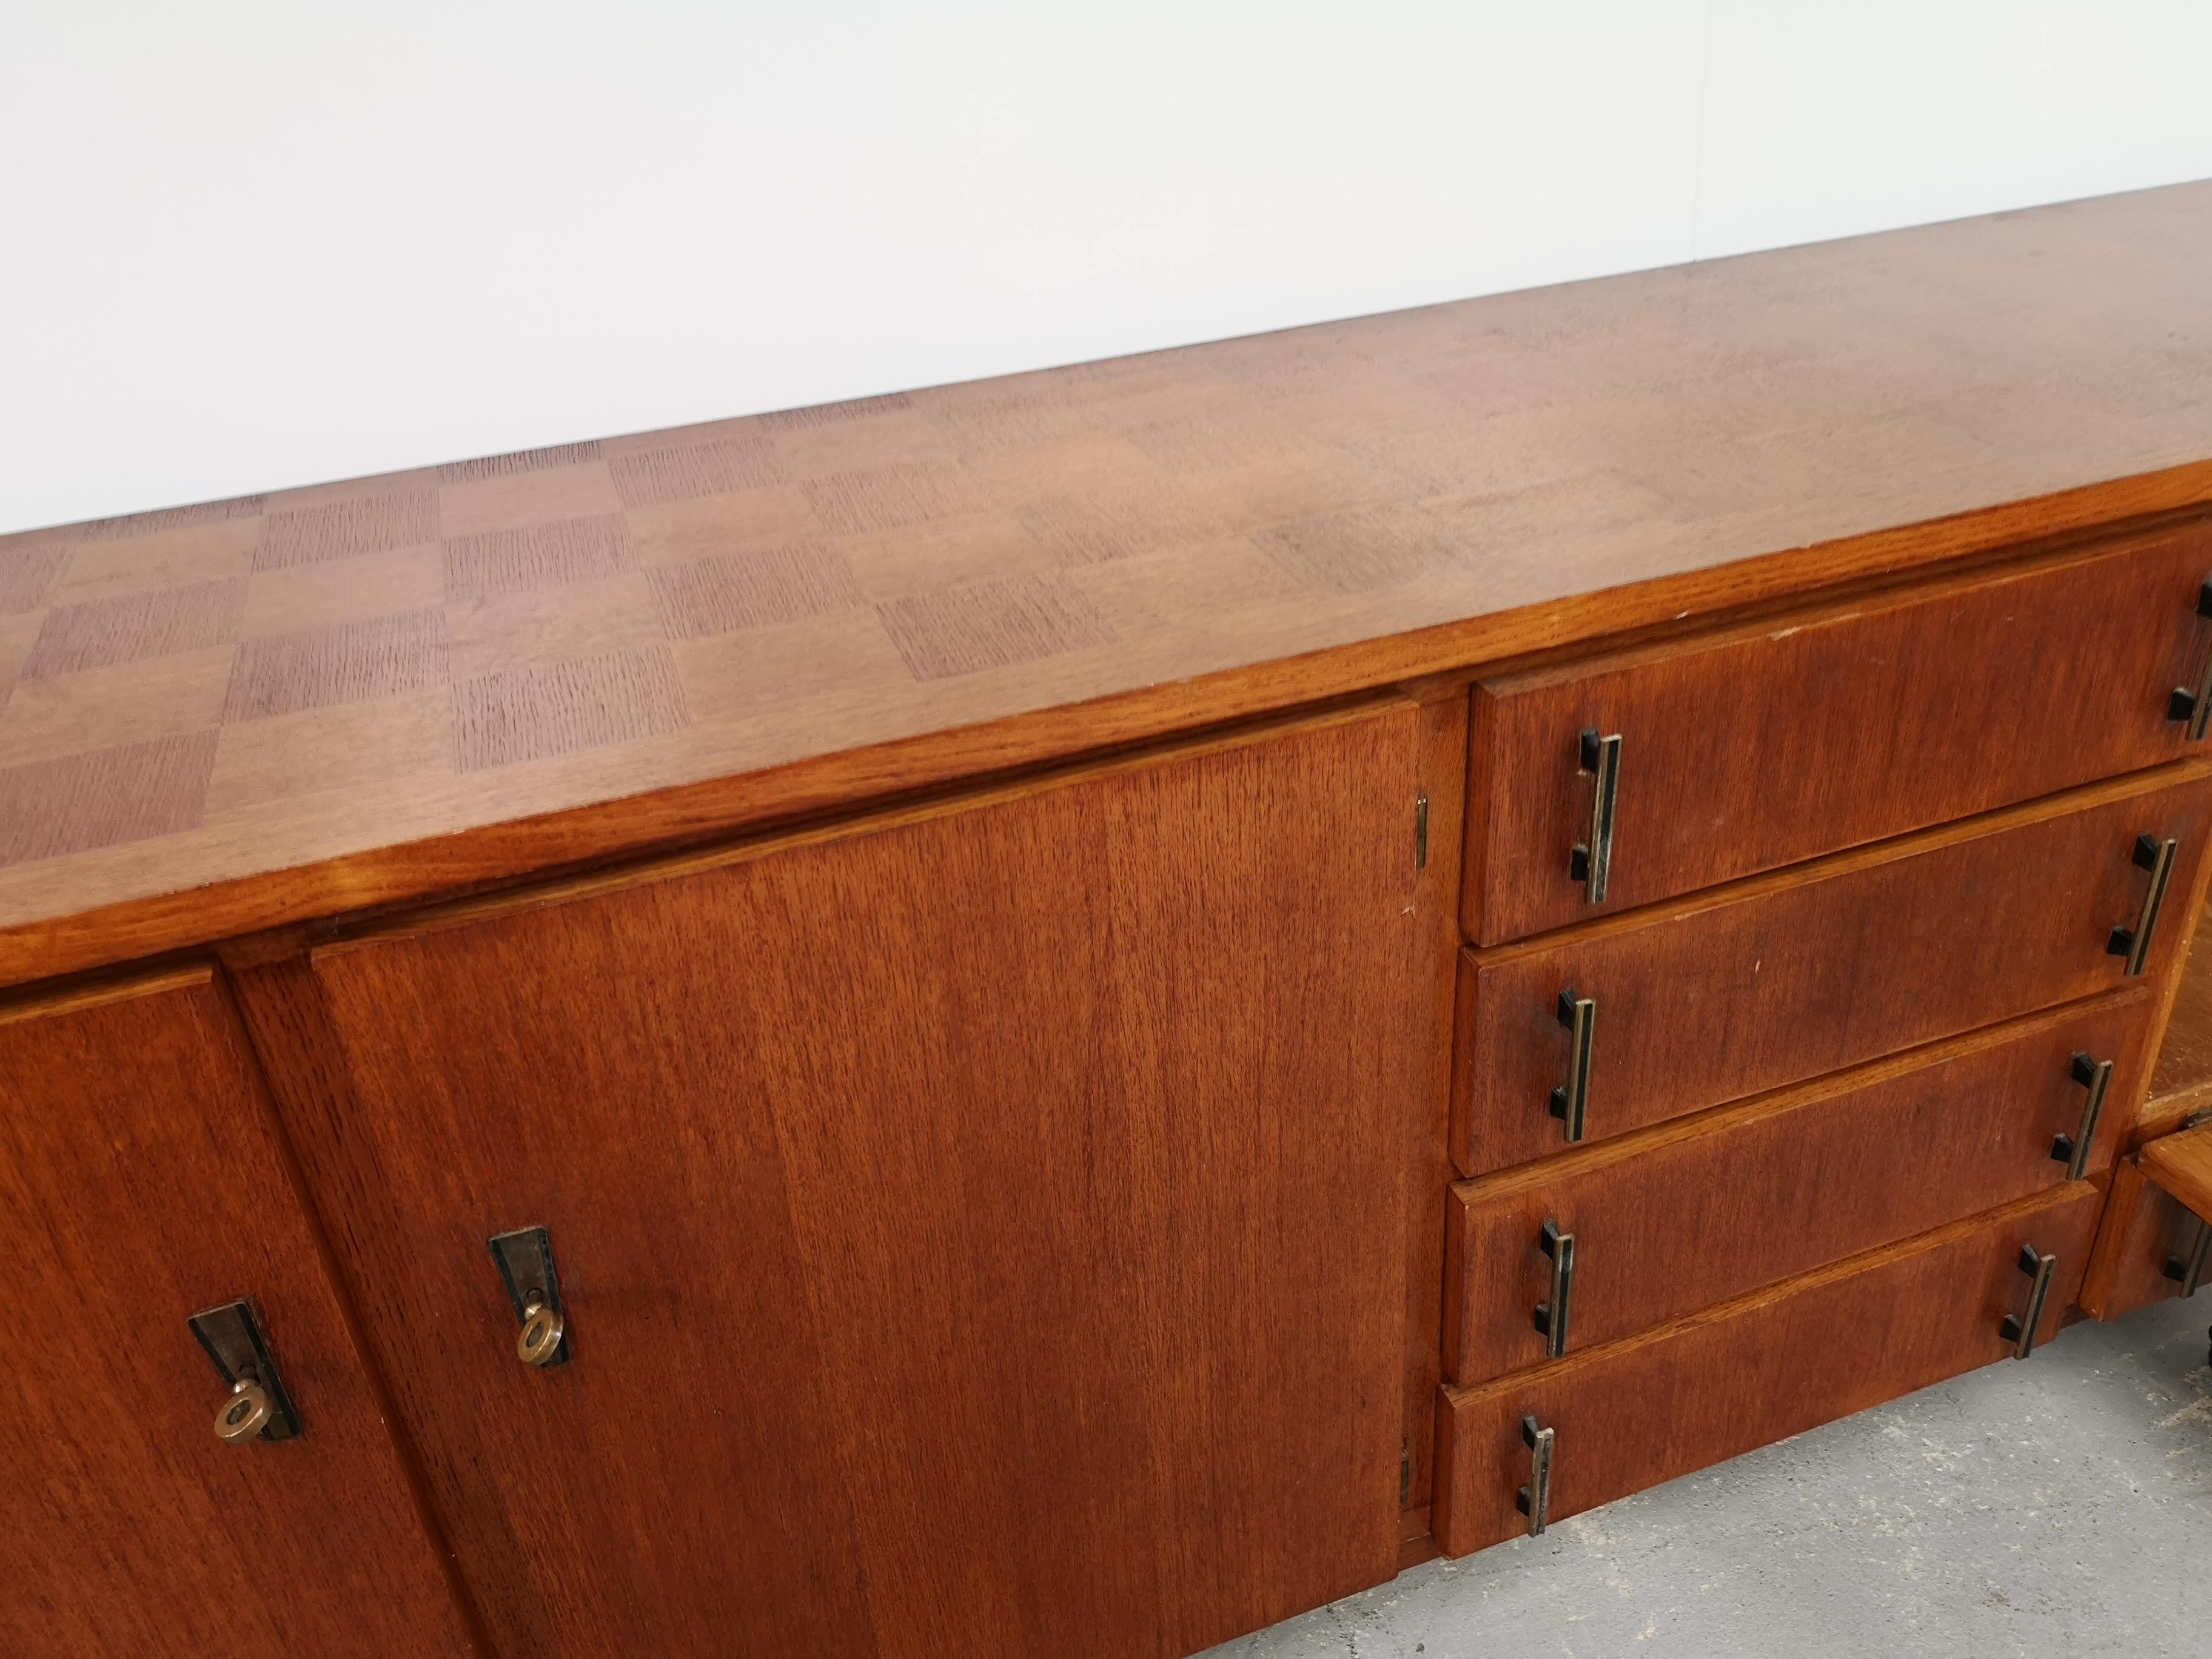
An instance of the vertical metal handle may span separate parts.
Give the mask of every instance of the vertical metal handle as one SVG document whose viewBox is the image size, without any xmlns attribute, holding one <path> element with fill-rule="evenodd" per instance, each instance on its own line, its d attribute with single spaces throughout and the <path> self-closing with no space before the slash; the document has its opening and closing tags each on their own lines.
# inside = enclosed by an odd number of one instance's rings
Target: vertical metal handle
<svg viewBox="0 0 2212 1659">
<path fill-rule="evenodd" d="M 2113 1060 L 2097 1061 L 2087 1051 L 2077 1051 L 2071 1057 L 2071 1077 L 2087 1091 L 2081 1122 L 2075 1134 L 2059 1133 L 2052 1141 L 2051 1158 L 2068 1164 L 2068 1180 L 2081 1179 L 2094 1141 L 2114 1068 Z"/>
<path fill-rule="evenodd" d="M 1528 1534 L 1539 1535 L 1547 1530 L 1556 1429 L 1540 1426 L 1534 1415 L 1523 1416 L 1521 1434 L 1531 1454 L 1530 1483 L 1517 1489 L 1516 1509 L 1528 1519 Z"/>
<path fill-rule="evenodd" d="M 1607 901 L 1613 838 L 1619 773 L 1623 739 L 1620 733 L 1603 737 L 1594 728 L 1583 732 L 1580 738 L 1580 770 L 1595 777 L 1591 826 L 1588 841 L 1573 847 L 1570 868 L 1574 879 L 1585 884 L 1585 902 L 1600 905 Z"/>
<path fill-rule="evenodd" d="M 1552 1262 L 1549 1300 L 1538 1304 L 1534 1311 L 1534 1328 L 1547 1336 L 1547 1356 L 1557 1359 L 1567 1352 L 1576 1260 L 1576 1235 L 1560 1231 L 1555 1220 L 1548 1218 L 1543 1224 L 1538 1246 Z"/>
<path fill-rule="evenodd" d="M 2187 722 L 2187 738 L 2191 741 L 2203 741 L 2212 721 L 2212 653 L 2209 653 L 2197 688 L 2176 687 L 2170 696 L 2167 714 L 2168 720 Z M 2201 617 L 2212 617 L 2212 579 L 2209 579 L 2200 586 L 2196 613 Z"/>
<path fill-rule="evenodd" d="M 2212 1257 L 2212 1221 L 2198 1218 L 2196 1243 L 2187 1255 L 2170 1257 L 2165 1267 L 2166 1278 L 2180 1281 L 2179 1297 L 2192 1297 L 2203 1281 L 2209 1257 Z"/>
<path fill-rule="evenodd" d="M 1561 992 L 1557 1006 L 1558 1021 L 1570 1032 L 1567 1082 L 1551 1090 L 1549 1113 L 1564 1122 L 1567 1143 L 1577 1143 L 1584 1138 L 1593 1048 L 1595 1006 L 1595 999 L 1579 998 L 1571 988 Z"/>
<path fill-rule="evenodd" d="M 2141 911 L 2134 926 L 2113 928 L 2108 942 L 2108 954 L 2125 957 L 2127 975 L 2133 976 L 2142 974 L 2167 890 L 2178 848 L 2177 838 L 2160 840 L 2147 834 L 2137 837 L 2132 860 L 2136 866 L 2148 871 L 2150 878 Z"/>
<path fill-rule="evenodd" d="M 2000 1333 L 2004 1340 L 2014 1344 L 2014 1358 L 2025 1360 L 2033 1352 L 2037 1332 L 2041 1324 L 2057 1263 L 2056 1255 L 2038 1252 L 2033 1243 L 2024 1246 L 2018 1259 L 2019 1270 L 2031 1279 L 2031 1288 L 2024 1317 L 2008 1315 L 2001 1322 Z"/>
</svg>

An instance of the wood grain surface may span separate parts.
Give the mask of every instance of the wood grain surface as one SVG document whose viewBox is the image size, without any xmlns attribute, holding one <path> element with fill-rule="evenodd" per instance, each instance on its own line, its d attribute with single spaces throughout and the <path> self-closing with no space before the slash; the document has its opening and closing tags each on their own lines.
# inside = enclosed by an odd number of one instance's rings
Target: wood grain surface
<svg viewBox="0 0 2212 1659">
<path fill-rule="evenodd" d="M 1417 970 L 1425 994 L 1426 1024 L 1410 1058 L 1417 1109 L 1407 1170 L 1407 1297 L 1405 1323 L 1407 1396 L 1403 1500 L 1408 1510 L 1425 1510 L 1431 1498 L 1437 1384 L 1442 1379 L 1440 1285 L 1443 1279 L 1447 1189 L 1456 1174 L 1448 1152 L 1452 1084 L 1450 1062 L 1456 994 L 1457 900 L 1467 752 L 1467 703 L 1463 694 L 1439 688 L 1439 695 L 1422 704 L 1420 798 L 1426 801 L 1425 859 L 1416 877 Z"/>
<path fill-rule="evenodd" d="M 1645 1334 L 1470 1389 L 1442 1391 L 1434 1534 L 1446 1555 L 1462 1555 L 1526 1531 L 1515 1492 L 1528 1478 L 1529 1456 L 1521 1435 L 1524 1413 L 1557 1431 L 1550 1514 L 1553 1522 L 2008 1356 L 2000 1322 L 2024 1308 L 2030 1284 L 2016 1263 L 2025 1244 L 2058 1257 L 2040 1340 L 2051 1338 L 2081 1280 L 2102 1195 L 2085 1181 L 1866 1256 L 1857 1257 Z"/>
<path fill-rule="evenodd" d="M 477 901 L 242 975 L 271 1032 L 334 1031 L 344 1064 L 280 1079 L 311 1182 L 359 1272 L 361 1302 L 459 1554 L 503 1652 L 1180 1656 L 1390 1577 L 1399 1559 L 1408 1147 L 1433 1114 L 1412 1065 L 1431 1018 L 1413 965 L 1419 709 L 1397 701 L 1162 764 L 1127 765 L 635 880 L 584 883 L 560 900 Z M 569 1364 L 533 1373 L 514 1358 L 515 1320 L 484 1246 L 495 1231 L 549 1226 L 574 1339 Z"/>
<path fill-rule="evenodd" d="M 2212 1220 L 2212 1121 L 2148 1141 L 2137 1154 L 2137 1162 L 2144 1175 L 2172 1197 L 2200 1216 Z"/>
<path fill-rule="evenodd" d="M 1596 1003 L 1586 1134 L 1593 1141 L 2030 1011 L 2122 986 L 2125 964 L 2107 951 L 2112 929 L 2136 920 L 2148 878 L 2131 860 L 2139 834 L 2179 839 L 2171 892 L 2191 891 L 2212 830 L 2212 786 L 2204 763 L 2191 760 L 1507 947 L 1462 953 L 1453 1136 L 1454 1158 L 1463 1174 L 1474 1176 L 1562 1149 L 1565 1126 L 1548 1111 L 1552 1090 L 1565 1080 L 1569 1047 L 1558 1003 L 1568 989 Z M 2185 945 L 2179 925 L 2159 928 L 2143 977 L 2161 987 Z"/>
<path fill-rule="evenodd" d="M 1979 573 L 1696 638 L 1477 684 L 1473 695 L 1473 786 L 1487 807 L 1477 820 L 1462 903 L 1468 937 L 1492 945 L 2178 758 L 2198 750 L 2167 706 L 2176 686 L 2197 686 L 2212 654 L 2212 623 L 2197 614 L 2200 591 L 2212 574 L 2212 530 L 2194 526 L 2021 567 L 1995 579 Z M 1590 838 L 1595 778 L 1579 769 L 1579 737 L 1587 731 L 1623 738 L 1608 897 L 1595 907 L 1571 868 L 1571 851 Z"/>
<path fill-rule="evenodd" d="M 2172 1131 L 2193 1113 L 2212 1107 L 2212 907 L 2201 909 L 2165 1026 L 2151 1086 L 2141 1113 L 2138 1139 L 2145 1140 Z"/>
<path fill-rule="evenodd" d="M 2168 1268 L 2192 1249 L 2206 1222 L 2143 1175 L 2135 1158 L 2122 1158 L 2114 1167 L 2089 1268 L 2078 1297 L 2083 1311 L 2100 1320 L 2114 1320 L 2154 1302 L 2176 1297 L 2181 1287 Z"/>
<path fill-rule="evenodd" d="M 1458 668 L 2212 501 L 2212 319 L 2201 301 L 2212 249 L 2212 185 L 2197 184 L 986 381 L 532 452 L 0 538 L 0 984 L 21 981 L 292 921 L 705 838 Z"/>
<path fill-rule="evenodd" d="M 1577 1352 L 1865 1250 L 1876 1249 L 2066 1182 L 2068 1163 L 2052 1158 L 2054 1138 L 2079 1129 L 2087 1093 L 2070 1074 L 2073 1054 L 2138 1064 L 2154 998 L 2147 987 L 1894 1057 L 1807 1085 L 1590 1146 L 1453 1189 L 1446 1261 L 1445 1366 L 1453 1382 L 1468 1386 L 1547 1358 L 1531 1311 L 1549 1296 L 1551 1263 L 1537 1243 L 1547 1219 L 1577 1239 L 1569 1352 Z M 2126 1131 L 2120 1104 L 2130 1082 L 2115 1073 L 2087 1170 L 2101 1175 Z"/>
<path fill-rule="evenodd" d="M 0 1534 L 10 1555 L 0 1595 L 0 1652 L 30 1659 L 228 1654 L 468 1656 L 476 1653 L 320 1256 L 250 1054 L 207 969 L 198 968 L 86 995 L 0 1010 L 0 1244 L 9 1351 L 0 1395 Z M 223 1443 L 212 1428 L 227 1386 L 186 1323 L 194 1312 L 244 1297 L 253 1304 L 302 1432 L 281 1443 Z"/>
</svg>

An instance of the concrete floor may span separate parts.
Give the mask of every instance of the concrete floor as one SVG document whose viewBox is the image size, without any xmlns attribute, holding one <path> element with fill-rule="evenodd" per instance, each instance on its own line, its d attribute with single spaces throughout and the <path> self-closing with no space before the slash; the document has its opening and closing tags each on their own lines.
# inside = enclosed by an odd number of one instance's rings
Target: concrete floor
<svg viewBox="0 0 2212 1659">
<path fill-rule="evenodd" d="M 1630 1654 L 1717 1659 L 1740 1656 L 2153 1656 L 2212 1654 L 2212 1376 L 2205 1369 L 2212 1294 L 2158 1304 L 2111 1325 L 2076 1324 L 2025 1364 L 2004 1363 L 1556 1525 L 1541 1539 L 1522 1539 L 1457 1562 L 1431 1562 L 1368 1592 L 1212 1650 L 1215 1659 L 1447 1659 Z"/>
</svg>

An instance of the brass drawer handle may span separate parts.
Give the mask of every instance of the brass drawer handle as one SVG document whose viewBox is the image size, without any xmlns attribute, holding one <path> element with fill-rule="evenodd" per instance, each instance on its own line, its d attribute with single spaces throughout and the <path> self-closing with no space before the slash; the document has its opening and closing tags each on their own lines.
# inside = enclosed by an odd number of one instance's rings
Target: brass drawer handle
<svg viewBox="0 0 2212 1659">
<path fill-rule="evenodd" d="M 1534 1328 L 1547 1336 L 1547 1356 L 1557 1359 L 1567 1352 L 1576 1260 L 1576 1235 L 1560 1231 L 1554 1218 L 1544 1222 L 1538 1245 L 1552 1263 L 1549 1300 L 1537 1304 L 1534 1313 Z"/>
<path fill-rule="evenodd" d="M 571 1357 L 556 1267 L 546 1229 L 539 1225 L 493 1236 L 488 1242 L 520 1323 L 514 1348 L 519 1359 L 533 1368 L 564 1365 Z"/>
<path fill-rule="evenodd" d="M 2127 975 L 2142 975 L 2169 884 L 2178 848 L 2178 839 L 2170 837 L 2162 841 L 2146 834 L 2137 837 L 2132 860 L 2135 866 L 2149 872 L 2150 878 L 2141 911 L 2134 926 L 2113 928 L 2108 942 L 2108 954 L 2125 957 Z"/>
<path fill-rule="evenodd" d="M 296 1413 L 282 1382 L 255 1315 L 247 1302 L 240 1300 L 202 1310 L 190 1316 L 189 1326 L 229 1389 L 214 1416 L 214 1432 L 227 1443 L 242 1444 L 258 1441 L 281 1442 L 301 1431 Z"/>
<path fill-rule="evenodd" d="M 2032 1243 L 2023 1247 L 2018 1260 L 2019 1270 L 2031 1279 L 2031 1288 L 2024 1317 L 2008 1315 L 2001 1322 L 2000 1333 L 2004 1340 L 2014 1344 L 2014 1358 L 2025 1360 L 2033 1353 L 2057 1265 L 2056 1255 L 2038 1252 Z"/>
<path fill-rule="evenodd" d="M 1564 1121 L 1567 1143 L 1579 1143 L 1585 1134 L 1593 1048 L 1595 1006 L 1595 999 L 1578 997 L 1571 988 L 1562 992 L 1557 1006 L 1558 1020 L 1570 1033 L 1567 1081 L 1551 1091 L 1549 1114 Z"/>
<path fill-rule="evenodd" d="M 1623 739 L 1620 733 L 1603 737 L 1594 728 L 1583 732 L 1580 739 L 1580 770 L 1595 776 L 1591 825 L 1588 842 L 1576 845 L 1570 858 L 1572 878 L 1584 884 L 1586 903 L 1601 904 L 1607 901 L 1613 838 L 1620 764 Z"/>
<path fill-rule="evenodd" d="M 2052 1142 L 2051 1157 L 2068 1164 L 2068 1180 L 2081 1179 L 2091 1153 L 2114 1068 L 2113 1060 L 2097 1061 L 2087 1051 L 2078 1051 L 2072 1055 L 2070 1075 L 2087 1091 L 2081 1119 L 2075 1134 L 2058 1134 Z"/>
<path fill-rule="evenodd" d="M 1532 1414 L 1522 1418 L 1522 1437 L 1531 1453 L 1531 1476 L 1529 1483 L 1517 1489 L 1516 1509 L 1528 1519 L 1528 1533 L 1531 1535 L 1541 1534 L 1547 1528 L 1556 1430 L 1552 1427 L 1540 1427 L 1537 1418 Z"/>
<path fill-rule="evenodd" d="M 2192 741 L 2203 741 L 2212 721 L 2212 653 L 2209 652 L 2197 688 L 2175 687 L 2170 696 L 2167 714 L 2168 720 L 2187 722 L 2187 738 Z M 2197 606 L 2197 616 L 2212 618 L 2212 579 L 2201 585 Z"/>
</svg>

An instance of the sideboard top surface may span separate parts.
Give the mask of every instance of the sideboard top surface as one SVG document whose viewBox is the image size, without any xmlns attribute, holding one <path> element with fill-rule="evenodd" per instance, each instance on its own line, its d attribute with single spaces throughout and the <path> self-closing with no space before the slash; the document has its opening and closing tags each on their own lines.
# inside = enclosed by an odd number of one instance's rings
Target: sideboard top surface
<svg viewBox="0 0 2212 1659">
<path fill-rule="evenodd" d="M 532 452 L 0 538 L 0 984 L 685 840 L 1768 598 L 2212 499 L 2212 182 L 2065 204 L 966 384 Z"/>
</svg>

